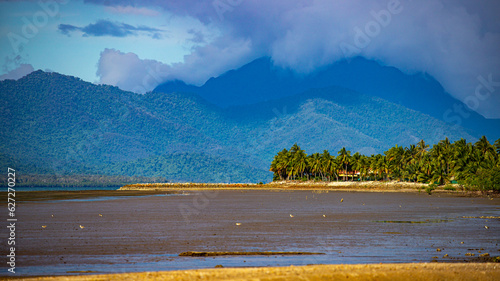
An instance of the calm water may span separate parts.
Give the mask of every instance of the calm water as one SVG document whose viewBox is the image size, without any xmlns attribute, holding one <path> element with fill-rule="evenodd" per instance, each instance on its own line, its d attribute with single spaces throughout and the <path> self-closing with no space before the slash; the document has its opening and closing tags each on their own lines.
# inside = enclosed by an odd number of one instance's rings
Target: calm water
<svg viewBox="0 0 500 281">
<path fill-rule="evenodd" d="M 317 193 L 312 191 L 269 192 L 265 191 L 221 191 L 217 192 L 188 192 L 176 195 L 159 194 L 155 196 L 132 196 L 83 200 L 23 201 L 17 211 L 18 223 L 17 231 L 18 253 L 17 273 L 23 275 L 45 275 L 80 274 L 84 271 L 99 273 L 211 268 L 218 264 L 228 267 L 278 266 L 317 264 L 336 264 L 420 262 L 454 262 L 476 258 L 483 252 L 497 257 L 500 252 L 500 219 L 478 218 L 482 216 L 500 217 L 500 199 L 455 197 L 436 194 L 398 193 L 342 192 Z M 196 258 L 177 256 L 183 251 L 292 251 L 321 252 L 325 255 L 303 256 L 241 256 Z M 471 258 L 465 253 L 474 253 Z"/>
</svg>

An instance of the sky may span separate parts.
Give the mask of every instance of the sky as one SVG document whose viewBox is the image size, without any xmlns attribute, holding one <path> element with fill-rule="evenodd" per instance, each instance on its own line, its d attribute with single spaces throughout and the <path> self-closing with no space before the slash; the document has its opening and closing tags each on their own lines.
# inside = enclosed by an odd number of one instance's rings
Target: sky
<svg viewBox="0 0 500 281">
<path fill-rule="evenodd" d="M 409 74 L 421 72 L 428 73 L 440 82 L 447 92 L 487 118 L 500 118 L 500 0 L 336 0 L 218 0 L 201 1 L 119 0 L 40 0 L 32 1 L 0 0 L 0 79 L 17 79 L 37 69 L 76 76 L 88 82 L 115 85 L 125 90 L 143 93 L 168 80 L 179 79 L 191 84 L 201 85 L 207 80 L 263 56 L 269 56 L 276 66 L 292 69 L 300 74 L 310 73 L 330 64 L 357 56 L 375 60 L 384 65 L 396 67 Z"/>
</svg>

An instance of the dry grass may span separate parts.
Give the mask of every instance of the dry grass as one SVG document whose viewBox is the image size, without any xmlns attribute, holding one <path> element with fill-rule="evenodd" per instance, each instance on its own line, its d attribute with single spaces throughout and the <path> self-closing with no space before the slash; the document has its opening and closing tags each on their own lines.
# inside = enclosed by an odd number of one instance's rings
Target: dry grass
<svg viewBox="0 0 500 281">
<path fill-rule="evenodd" d="M 129 273 L 86 276 L 54 277 L 45 277 L 21 279 L 22 280 L 54 280 L 83 281 L 126 280 L 177 280 L 181 281 L 188 280 L 276 280 L 312 280 L 316 281 L 323 280 L 427 280 L 500 280 L 500 265 L 496 263 L 458 263 L 454 264 L 440 263 L 427 264 L 423 263 L 416 264 L 380 264 L 358 265 L 322 265 L 279 267 L 241 268 L 224 268 L 159 272 Z"/>
</svg>

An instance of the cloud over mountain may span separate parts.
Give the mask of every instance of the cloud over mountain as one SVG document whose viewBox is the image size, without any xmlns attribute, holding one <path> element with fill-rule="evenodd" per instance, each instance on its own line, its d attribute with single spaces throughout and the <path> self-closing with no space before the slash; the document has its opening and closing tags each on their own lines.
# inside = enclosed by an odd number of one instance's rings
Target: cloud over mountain
<svg viewBox="0 0 500 281">
<path fill-rule="evenodd" d="M 448 92 L 485 116 L 499 118 L 500 94 L 500 25 L 497 19 L 500 11 L 500 2 L 484 0 L 477 1 L 425 0 L 330 1 L 324 0 L 313 1 L 297 0 L 256 1 L 233 0 L 198 1 L 119 0 L 103 1 L 91 0 L 87 2 L 109 6 L 160 7 L 167 13 L 178 16 L 195 18 L 205 25 L 220 30 L 220 36 L 214 40 L 193 48 L 191 53 L 184 58 L 184 62 L 170 65 L 166 69 L 163 79 L 180 79 L 190 83 L 201 84 L 210 78 L 261 56 L 270 56 L 276 65 L 292 69 L 299 73 L 308 73 L 329 64 L 356 56 L 363 56 L 400 69 L 407 72 L 425 72 L 435 77 Z"/>
<path fill-rule="evenodd" d="M 34 69 L 32 65 L 28 64 L 21 64 L 16 68 L 3 75 L 0 75 L 0 81 L 6 80 L 7 79 L 11 79 L 16 80 L 20 78 L 25 76 L 34 71 Z"/>
</svg>

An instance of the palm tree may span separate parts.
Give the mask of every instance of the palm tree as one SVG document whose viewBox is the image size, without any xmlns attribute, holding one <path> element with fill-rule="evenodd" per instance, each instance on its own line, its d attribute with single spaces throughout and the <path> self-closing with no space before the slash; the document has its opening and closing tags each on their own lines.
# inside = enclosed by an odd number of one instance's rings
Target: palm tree
<svg viewBox="0 0 500 281">
<path fill-rule="evenodd" d="M 333 156 L 330 156 L 330 159 L 328 169 L 328 173 L 333 176 L 333 174 L 336 178 L 336 181 L 339 181 L 339 170 L 341 170 L 341 165 L 337 159 Z"/>
<path fill-rule="evenodd" d="M 396 144 L 396 146 L 391 148 L 387 151 L 385 152 L 388 168 L 388 172 L 390 172 L 392 177 L 397 177 L 401 179 L 403 166 L 404 149 Z"/>
<path fill-rule="evenodd" d="M 338 153 L 338 159 L 342 166 L 343 165 L 345 167 L 344 172 L 344 181 L 346 181 L 346 177 L 348 169 L 348 165 L 350 162 L 351 155 L 349 150 L 348 152 L 344 146 Z"/>
<path fill-rule="evenodd" d="M 475 146 L 482 154 L 485 160 L 492 162 L 495 162 L 498 156 L 493 145 L 491 145 L 485 136 L 482 136 L 475 144 Z"/>
<path fill-rule="evenodd" d="M 363 179 L 368 176 L 368 174 L 370 166 L 369 164 L 370 164 L 368 157 L 361 155 L 360 159 L 357 161 L 356 170 L 359 171 L 361 180 L 361 181 L 365 180 Z"/>
<path fill-rule="evenodd" d="M 275 174 L 275 176 L 278 176 L 282 181 L 286 175 L 287 177 L 287 171 L 290 164 L 290 153 L 286 150 L 288 149 L 283 149 L 282 151 L 278 152 L 278 153 L 274 158 L 271 164 L 270 171 L 273 171 Z"/>
<path fill-rule="evenodd" d="M 360 162 L 362 155 L 358 153 L 360 152 L 356 152 L 351 158 L 351 165 L 353 172 L 353 173 L 358 172 L 361 170 L 361 164 Z M 354 180 L 354 173 L 352 179 Z"/>
<path fill-rule="evenodd" d="M 416 155 L 418 160 L 420 161 L 427 152 L 427 150 L 429 147 L 429 145 L 425 144 L 424 140 L 420 140 L 417 144 L 417 151 Z"/>
<path fill-rule="evenodd" d="M 449 178 L 456 179 L 463 179 L 466 171 L 466 167 L 469 161 L 470 155 L 472 151 L 472 145 L 467 143 L 465 139 L 462 139 L 455 141 L 452 146 L 452 153 L 451 168 L 452 176 Z"/>
<path fill-rule="evenodd" d="M 308 160 L 308 167 L 309 167 L 312 174 L 316 177 L 318 172 L 323 179 L 322 166 L 322 159 L 319 153 L 315 153 L 311 155 L 310 155 L 307 160 Z"/>
<path fill-rule="evenodd" d="M 292 147 L 294 152 L 293 154 L 292 163 L 292 176 L 299 176 L 299 175 L 303 177 L 307 167 L 307 154 L 296 144 Z"/>
<path fill-rule="evenodd" d="M 497 154 L 500 155 L 500 138 L 496 140 L 494 144 L 494 145 L 496 149 Z"/>
<path fill-rule="evenodd" d="M 383 156 L 379 154 L 376 155 L 375 156 L 373 155 L 371 156 L 370 165 L 370 170 L 375 173 L 375 180 L 378 180 L 378 176 L 381 171 L 379 165 L 380 160 L 379 159 Z"/>
<path fill-rule="evenodd" d="M 330 168 L 332 164 L 333 159 L 328 150 L 324 150 L 320 157 L 321 157 L 321 170 L 322 170 L 324 175 L 328 174 L 328 178 L 329 182 L 331 180 L 330 175 Z"/>
</svg>

